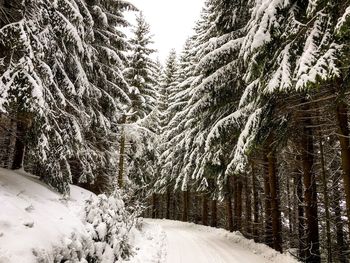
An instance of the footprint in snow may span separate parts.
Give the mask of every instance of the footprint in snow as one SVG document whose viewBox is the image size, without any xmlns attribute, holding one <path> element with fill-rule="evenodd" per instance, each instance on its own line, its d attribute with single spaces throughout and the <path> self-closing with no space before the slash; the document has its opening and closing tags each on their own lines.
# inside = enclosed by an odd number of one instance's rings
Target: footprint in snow
<svg viewBox="0 0 350 263">
<path fill-rule="evenodd" d="M 34 222 L 27 222 L 23 224 L 25 226 L 29 228 L 33 228 L 34 226 Z"/>
<path fill-rule="evenodd" d="M 27 207 L 26 206 L 25 211 L 30 213 L 34 210 L 34 206 L 32 205 L 31 205 Z"/>
</svg>

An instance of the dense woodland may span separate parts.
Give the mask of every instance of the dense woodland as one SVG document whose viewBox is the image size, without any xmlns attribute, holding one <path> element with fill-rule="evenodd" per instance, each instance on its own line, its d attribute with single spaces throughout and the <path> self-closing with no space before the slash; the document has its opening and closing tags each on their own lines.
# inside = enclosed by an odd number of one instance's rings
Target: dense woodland
<svg viewBox="0 0 350 263">
<path fill-rule="evenodd" d="M 124 16 L 125 11 L 137 11 L 136 7 L 124 0 L 0 0 L 0 166 L 11 169 L 24 169 L 35 174 L 62 194 L 69 195 L 69 183 L 78 184 L 97 193 L 109 193 L 116 187 L 127 189 L 133 200 L 144 202 L 144 216 L 188 221 L 241 232 L 244 236 L 266 244 L 279 251 L 291 253 L 302 262 L 350 262 L 350 130 L 349 126 L 350 58 L 350 0 L 206 0 L 200 17 L 194 27 L 194 33 L 186 42 L 180 55 L 172 50 L 164 65 L 154 60 L 151 30 L 142 14 L 137 15 L 136 25 L 131 26 Z M 132 28 L 132 38 L 127 38 L 123 29 Z"/>
</svg>

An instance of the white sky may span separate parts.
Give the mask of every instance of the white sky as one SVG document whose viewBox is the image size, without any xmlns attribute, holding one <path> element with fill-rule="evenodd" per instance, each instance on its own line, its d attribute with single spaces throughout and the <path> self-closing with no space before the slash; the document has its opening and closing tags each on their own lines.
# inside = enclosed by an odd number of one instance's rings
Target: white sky
<svg viewBox="0 0 350 263">
<path fill-rule="evenodd" d="M 204 4 L 204 0 L 128 0 L 131 2 L 142 11 L 148 23 L 150 24 L 155 43 L 154 47 L 158 50 L 159 54 L 158 55 L 161 62 L 163 62 L 172 48 L 175 48 L 179 52 L 180 52 L 186 39 L 191 35 L 195 22 L 199 18 L 200 12 Z"/>
</svg>

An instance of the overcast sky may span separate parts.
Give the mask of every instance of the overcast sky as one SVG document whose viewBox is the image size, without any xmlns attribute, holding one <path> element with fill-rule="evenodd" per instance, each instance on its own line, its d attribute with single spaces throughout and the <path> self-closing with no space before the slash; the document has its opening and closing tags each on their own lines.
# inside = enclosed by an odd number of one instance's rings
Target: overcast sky
<svg viewBox="0 0 350 263">
<path fill-rule="evenodd" d="M 129 0 L 142 11 L 151 27 L 151 30 L 154 35 L 155 47 L 159 53 L 159 59 L 163 62 L 169 53 L 170 49 L 174 48 L 179 52 L 180 52 L 184 43 L 188 36 L 190 36 L 195 22 L 199 17 L 200 12 L 204 4 L 204 0 Z"/>
</svg>

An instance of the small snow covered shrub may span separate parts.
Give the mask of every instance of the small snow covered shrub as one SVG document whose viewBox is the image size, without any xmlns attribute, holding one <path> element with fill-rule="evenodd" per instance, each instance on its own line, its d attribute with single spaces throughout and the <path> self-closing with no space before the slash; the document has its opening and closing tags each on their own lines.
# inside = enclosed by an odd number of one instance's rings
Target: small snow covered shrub
<svg viewBox="0 0 350 263">
<path fill-rule="evenodd" d="M 120 259 L 127 259 L 131 253 L 131 248 L 129 242 L 129 232 L 134 222 L 133 217 L 126 209 L 119 191 L 118 190 L 108 197 L 103 194 L 96 197 L 91 197 L 88 201 L 85 209 L 86 223 L 87 230 L 94 241 L 95 250 L 92 260 L 94 262 L 113 263 Z"/>
<path fill-rule="evenodd" d="M 92 238 L 88 235 L 84 235 L 74 233 L 69 237 L 67 237 L 62 240 L 62 246 L 54 248 L 53 252 L 43 251 L 38 250 L 32 251 L 37 258 L 37 262 L 42 263 L 85 263 L 92 262 L 92 255 L 94 255 L 94 246 Z"/>
</svg>

